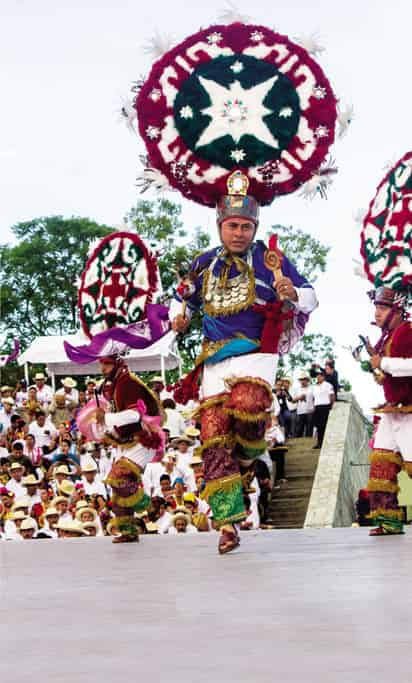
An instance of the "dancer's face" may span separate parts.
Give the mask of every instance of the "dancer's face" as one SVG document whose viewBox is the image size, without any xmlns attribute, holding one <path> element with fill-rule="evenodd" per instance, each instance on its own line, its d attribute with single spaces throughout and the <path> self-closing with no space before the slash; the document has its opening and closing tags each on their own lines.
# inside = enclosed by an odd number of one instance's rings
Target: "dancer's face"
<svg viewBox="0 0 412 683">
<path fill-rule="evenodd" d="M 115 366 L 114 362 L 112 362 L 104 360 L 105 361 L 101 361 L 100 365 L 102 374 L 105 378 L 109 378 L 113 372 L 115 367 Z"/>
<path fill-rule="evenodd" d="M 391 307 L 386 305 L 378 304 L 375 307 L 375 321 L 377 326 L 381 328 L 384 326 L 387 319 L 391 311 Z"/>
<path fill-rule="evenodd" d="M 247 251 L 253 241 L 256 229 L 256 227 L 253 222 L 240 217 L 238 218 L 232 217 L 223 221 L 220 228 L 221 241 L 228 251 L 234 254 L 241 254 Z"/>
</svg>

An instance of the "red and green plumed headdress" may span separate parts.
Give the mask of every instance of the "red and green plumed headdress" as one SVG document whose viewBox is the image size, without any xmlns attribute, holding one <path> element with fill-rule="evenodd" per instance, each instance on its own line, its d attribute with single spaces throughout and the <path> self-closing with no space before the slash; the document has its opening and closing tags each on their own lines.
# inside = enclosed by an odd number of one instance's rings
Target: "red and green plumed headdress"
<svg viewBox="0 0 412 683">
<path fill-rule="evenodd" d="M 337 102 L 327 77 L 307 49 L 270 29 L 237 21 L 228 25 L 215 25 L 196 33 L 165 53 L 155 62 L 147 79 L 135 88 L 134 108 L 137 113 L 139 131 L 147 148 L 146 167 L 139 181 L 143 192 L 148 188 L 178 190 L 184 197 L 209 207 L 217 207 L 219 223 L 227 216 L 239 215 L 249 218 L 257 224 L 259 205 L 269 205 L 275 197 L 301 190 L 308 195 L 322 194 L 331 177 L 323 166 L 330 147 L 334 140 L 337 121 L 342 128 L 342 115 L 338 121 Z M 250 194 L 234 191 L 240 177 L 246 178 Z"/>
<path fill-rule="evenodd" d="M 412 152 L 408 152 L 389 171 L 379 185 L 363 222 L 361 237 L 361 254 L 363 259 L 365 274 L 374 287 L 369 296 L 375 304 L 381 304 L 404 310 L 410 305 L 412 289 Z"/>
</svg>

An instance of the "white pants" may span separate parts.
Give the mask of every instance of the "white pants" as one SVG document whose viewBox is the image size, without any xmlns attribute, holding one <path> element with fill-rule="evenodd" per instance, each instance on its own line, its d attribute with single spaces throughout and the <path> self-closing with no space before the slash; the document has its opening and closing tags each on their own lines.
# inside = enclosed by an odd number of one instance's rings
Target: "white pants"
<svg viewBox="0 0 412 683">
<path fill-rule="evenodd" d="M 412 414 L 391 413 L 381 414 L 381 419 L 378 426 L 374 441 L 374 449 L 379 449 L 388 450 L 400 453 L 405 461 L 412 461 Z"/>
<path fill-rule="evenodd" d="M 272 387 L 275 383 L 278 360 L 278 354 L 258 353 L 253 353 L 228 358 L 218 363 L 214 364 L 204 365 L 201 392 L 202 399 L 218 394 L 228 390 L 225 384 L 225 380 L 235 377 L 251 376 L 251 377 L 263 379 Z"/>
</svg>

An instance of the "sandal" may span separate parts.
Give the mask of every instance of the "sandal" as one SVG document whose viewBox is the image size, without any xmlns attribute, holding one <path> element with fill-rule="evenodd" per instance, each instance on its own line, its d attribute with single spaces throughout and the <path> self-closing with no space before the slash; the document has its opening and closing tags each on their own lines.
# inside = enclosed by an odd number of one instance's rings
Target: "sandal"
<svg viewBox="0 0 412 683">
<path fill-rule="evenodd" d="M 403 530 L 396 529 L 392 529 L 385 527 L 379 526 L 374 528 L 369 531 L 369 536 L 378 536 L 393 535 L 397 535 L 404 534 Z"/>
<path fill-rule="evenodd" d="M 221 531 L 218 547 L 219 554 L 225 554 L 232 551 L 240 545 L 240 538 L 238 533 L 236 529 L 232 527 L 230 528 L 221 528 Z"/>
</svg>

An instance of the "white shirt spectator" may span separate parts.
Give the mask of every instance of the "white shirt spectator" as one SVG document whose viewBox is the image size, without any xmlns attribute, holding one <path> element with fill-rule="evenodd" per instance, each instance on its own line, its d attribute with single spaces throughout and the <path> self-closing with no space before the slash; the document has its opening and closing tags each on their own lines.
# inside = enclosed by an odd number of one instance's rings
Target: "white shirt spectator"
<svg viewBox="0 0 412 683">
<path fill-rule="evenodd" d="M 82 483 L 84 487 L 85 494 L 89 496 L 98 495 L 102 496 L 107 499 L 107 492 L 105 486 L 98 476 L 97 474 L 95 480 L 91 483 L 88 482 L 85 477 L 82 477 Z"/>
<path fill-rule="evenodd" d="M 170 437 L 173 438 L 181 435 L 185 432 L 186 424 L 184 419 L 177 409 L 167 408 L 165 410 L 166 417 L 166 421 L 162 428 L 168 429 L 170 433 Z"/>
<path fill-rule="evenodd" d="M 159 534 L 164 534 L 168 533 L 168 531 L 172 524 L 172 516 L 169 512 L 165 511 L 162 516 L 157 519 L 156 522 Z"/>
<path fill-rule="evenodd" d="M 169 474 L 172 487 L 176 478 L 183 478 L 185 486 L 187 491 L 192 492 L 196 491 L 196 483 L 194 474 L 191 468 L 175 466 L 172 472 L 168 473 L 164 465 L 160 462 L 156 463 L 147 463 L 142 479 L 145 493 L 151 497 L 156 496 L 162 496 L 160 484 L 160 479 L 163 474 Z"/>
<path fill-rule="evenodd" d="M 144 490 L 146 494 L 151 497 L 156 496 L 161 496 L 160 481 L 160 476 L 166 473 L 165 468 L 161 462 L 149 462 L 146 466 L 143 474 L 142 479 Z"/>
<path fill-rule="evenodd" d="M 75 388 L 71 389 L 70 392 L 66 392 L 64 387 L 61 387 L 56 393 L 56 394 L 65 396 L 67 400 L 74 402 L 78 405 L 79 399 L 79 391 Z"/>
<path fill-rule="evenodd" d="M 21 482 L 17 482 L 16 480 L 12 478 L 7 482 L 6 487 L 9 491 L 13 492 L 16 500 L 20 498 L 26 497 L 27 493 L 26 488 Z"/>
<path fill-rule="evenodd" d="M 316 406 L 327 405 L 331 405 L 331 400 L 334 396 L 334 392 L 333 387 L 329 382 L 324 381 L 321 383 L 319 383 L 313 386 L 314 404 Z"/>
<path fill-rule="evenodd" d="M 49 447 L 51 443 L 52 439 L 57 433 L 56 429 L 54 425 L 48 417 L 43 426 L 39 425 L 35 419 L 29 426 L 29 433 L 33 435 L 35 439 L 35 445 L 39 448 L 45 446 Z"/>
<path fill-rule="evenodd" d="M 25 401 L 27 401 L 28 397 L 28 392 L 26 391 L 17 391 L 15 397 L 16 406 L 21 407 L 22 407 Z"/>
<path fill-rule="evenodd" d="M 45 384 L 40 388 L 36 386 L 36 397 L 38 402 L 43 406 L 47 408 L 52 401 L 53 397 L 53 389 L 49 385 Z"/>
<path fill-rule="evenodd" d="M 194 447 L 189 447 L 186 453 L 181 453 L 180 451 L 176 450 L 177 460 L 177 465 L 179 468 L 186 469 L 188 468 L 193 456 L 193 453 Z"/>
<path fill-rule="evenodd" d="M 7 413 L 3 410 L 0 414 L 0 425 L 2 425 L 2 429 L 0 429 L 0 433 L 5 434 L 9 428 L 11 423 L 11 414 L 13 413 Z"/>
<path fill-rule="evenodd" d="M 309 414 L 313 412 L 314 408 L 314 401 L 313 386 L 308 386 L 306 387 L 301 387 L 296 393 L 294 397 L 305 396 L 305 400 L 298 400 L 297 405 L 297 415 Z"/>
</svg>

